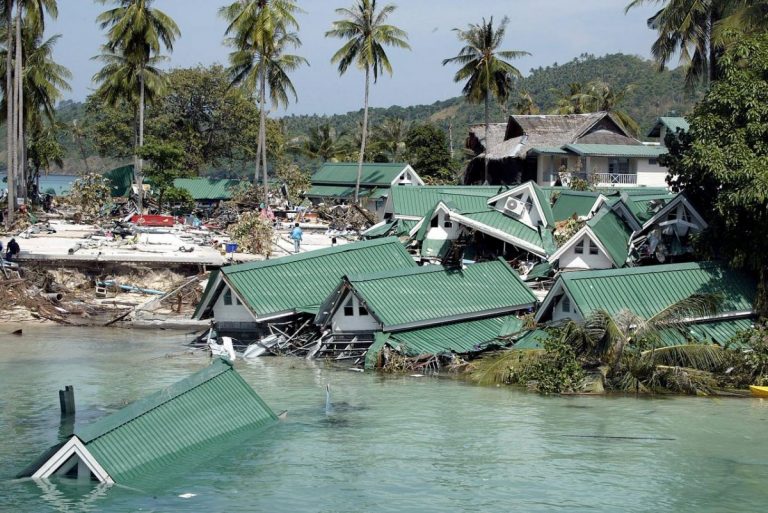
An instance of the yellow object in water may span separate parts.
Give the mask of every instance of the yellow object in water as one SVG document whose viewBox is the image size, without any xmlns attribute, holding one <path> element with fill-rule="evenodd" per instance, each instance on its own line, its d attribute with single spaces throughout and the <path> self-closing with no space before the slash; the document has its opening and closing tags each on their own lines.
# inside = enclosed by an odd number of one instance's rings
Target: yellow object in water
<svg viewBox="0 0 768 513">
<path fill-rule="evenodd" d="M 753 396 L 760 397 L 764 397 L 768 398 L 768 386 L 750 386 L 750 390 Z"/>
</svg>

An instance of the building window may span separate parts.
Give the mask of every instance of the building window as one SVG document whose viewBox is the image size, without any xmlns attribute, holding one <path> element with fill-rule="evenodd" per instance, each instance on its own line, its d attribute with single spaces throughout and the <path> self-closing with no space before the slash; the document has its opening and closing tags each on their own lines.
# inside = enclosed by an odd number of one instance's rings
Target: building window
<svg viewBox="0 0 768 513">
<path fill-rule="evenodd" d="M 589 254 L 592 255 L 597 255 L 599 251 L 598 247 L 594 242 L 588 241 L 589 247 Z"/>
<path fill-rule="evenodd" d="M 613 158 L 609 160 L 609 165 L 608 167 L 609 173 L 620 174 L 629 174 L 629 159 L 625 158 Z"/>
<path fill-rule="evenodd" d="M 344 307 L 344 316 L 349 317 L 354 316 L 354 307 L 353 300 L 354 299 L 350 298 Z"/>
<path fill-rule="evenodd" d="M 658 159 L 654 158 L 650 158 L 649 160 L 648 158 L 648 164 L 651 165 L 658 165 Z"/>
<path fill-rule="evenodd" d="M 451 221 L 450 220 L 446 220 L 444 223 L 444 228 L 452 228 L 453 225 Z"/>
<path fill-rule="evenodd" d="M 358 314 L 361 316 L 369 316 L 368 311 L 366 307 L 364 305 L 360 304 L 358 310 Z"/>
<path fill-rule="evenodd" d="M 432 218 L 430 224 L 431 227 L 438 227 L 439 225 L 439 221 L 437 216 L 436 216 Z"/>
<path fill-rule="evenodd" d="M 232 305 L 232 294 L 231 289 L 227 288 L 224 294 L 223 300 L 224 304 L 228 306 Z"/>
<path fill-rule="evenodd" d="M 242 305 L 242 304 L 238 297 L 236 296 L 234 296 L 234 301 L 236 305 Z"/>
<path fill-rule="evenodd" d="M 570 299 L 568 296 L 564 296 L 562 300 L 562 311 L 566 313 L 570 313 L 571 308 Z"/>
<path fill-rule="evenodd" d="M 581 239 L 576 245 L 574 250 L 576 254 L 583 254 L 584 252 L 584 239 Z"/>
<path fill-rule="evenodd" d="M 564 168 L 567 169 L 568 167 L 568 159 L 567 157 L 564 157 L 560 158 L 560 168 Z"/>
</svg>

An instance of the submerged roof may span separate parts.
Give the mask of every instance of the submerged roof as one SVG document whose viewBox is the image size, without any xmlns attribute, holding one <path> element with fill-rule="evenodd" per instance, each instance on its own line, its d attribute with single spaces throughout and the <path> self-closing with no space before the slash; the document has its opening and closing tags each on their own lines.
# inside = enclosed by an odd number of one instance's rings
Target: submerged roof
<svg viewBox="0 0 768 513">
<path fill-rule="evenodd" d="M 173 181 L 174 187 L 185 190 L 190 193 L 194 200 L 227 200 L 232 198 L 235 189 L 245 182 L 233 179 L 190 178 L 178 178 Z"/>
<path fill-rule="evenodd" d="M 745 274 L 716 263 L 705 262 L 648 266 L 642 267 L 562 273 L 544 303 L 546 305 L 550 296 L 558 293 L 558 283 L 566 290 L 582 315 L 586 317 L 595 310 L 604 309 L 612 315 L 627 309 L 645 319 L 649 319 L 669 306 L 694 294 L 721 294 L 723 299 L 721 310 L 725 312 L 752 312 L 756 288 L 756 282 Z"/>
<path fill-rule="evenodd" d="M 344 274 L 355 274 L 415 267 L 416 263 L 396 237 L 352 243 L 269 260 L 223 267 L 221 273 L 252 312 L 259 318 L 319 306 L 335 288 Z"/>
<path fill-rule="evenodd" d="M 524 322 L 515 315 L 502 316 L 461 322 L 388 334 L 386 342 L 390 347 L 407 356 L 416 356 L 424 354 L 438 354 L 451 352 L 458 354 L 464 354 L 483 350 L 493 345 L 503 345 L 499 338 L 513 334 L 521 330 Z"/>
<path fill-rule="evenodd" d="M 348 284 L 364 302 L 369 312 L 381 322 L 385 331 L 405 329 L 411 327 L 432 325 L 444 322 L 501 314 L 529 307 L 536 303 L 536 297 L 522 281 L 516 271 L 501 259 L 472 265 L 460 270 L 449 270 L 439 266 L 429 266 L 347 277 Z"/>
<path fill-rule="evenodd" d="M 311 181 L 313 185 L 350 185 L 354 188 L 357 179 L 358 163 L 325 163 L 311 176 Z M 405 163 L 364 163 L 362 167 L 362 173 L 360 183 L 367 186 L 379 186 L 389 187 L 392 183 L 409 165 Z"/>
<path fill-rule="evenodd" d="M 114 482 L 125 482 L 145 477 L 148 472 L 160 472 L 174 463 L 172 458 L 190 450 L 198 450 L 208 444 L 247 430 L 262 427 L 277 420 L 276 415 L 269 407 L 232 367 L 232 363 L 218 358 L 207 367 L 176 383 L 152 394 L 75 432 L 74 436 L 79 439 L 93 458 Z"/>
</svg>

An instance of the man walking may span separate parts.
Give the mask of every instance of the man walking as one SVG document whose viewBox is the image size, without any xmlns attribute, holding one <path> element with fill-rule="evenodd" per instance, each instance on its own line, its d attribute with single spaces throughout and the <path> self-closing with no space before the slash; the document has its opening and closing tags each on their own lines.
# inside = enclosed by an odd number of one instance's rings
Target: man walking
<svg viewBox="0 0 768 513">
<path fill-rule="evenodd" d="M 302 239 L 303 232 L 300 227 L 298 222 L 296 222 L 294 227 L 289 237 L 294 241 L 294 252 L 299 254 L 300 250 L 300 246 Z"/>
</svg>

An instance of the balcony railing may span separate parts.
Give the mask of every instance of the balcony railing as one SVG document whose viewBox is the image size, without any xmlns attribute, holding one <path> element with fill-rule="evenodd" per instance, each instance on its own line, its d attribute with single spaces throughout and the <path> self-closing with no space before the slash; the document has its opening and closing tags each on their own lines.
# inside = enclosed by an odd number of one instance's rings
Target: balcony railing
<svg viewBox="0 0 768 513">
<path fill-rule="evenodd" d="M 608 173 L 592 173 L 592 179 L 595 180 L 600 185 L 637 185 L 637 174 Z"/>
</svg>

